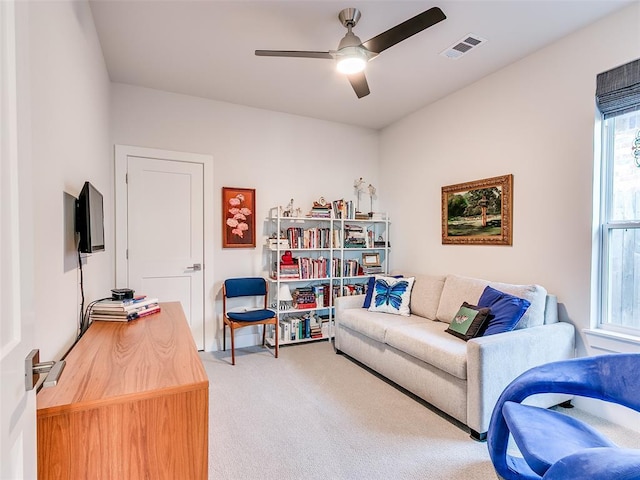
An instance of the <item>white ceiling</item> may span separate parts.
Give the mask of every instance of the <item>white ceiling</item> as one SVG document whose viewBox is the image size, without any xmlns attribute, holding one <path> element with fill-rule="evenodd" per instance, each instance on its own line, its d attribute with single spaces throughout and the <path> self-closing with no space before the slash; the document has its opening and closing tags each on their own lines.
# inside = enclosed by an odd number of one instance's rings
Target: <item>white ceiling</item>
<svg viewBox="0 0 640 480">
<path fill-rule="evenodd" d="M 111 80 L 118 82 L 377 129 L 382 128 L 414 111 L 451 93 L 637 0 L 508 0 L 494 1 L 472 0 L 406 1 L 241 1 L 89 0 Z M 255 57 L 255 49 L 333 51 L 346 31 L 337 18 L 340 9 L 356 6 L 363 15 L 353 32 L 364 41 L 432 7 L 441 7 L 447 19 L 390 48 L 368 64 L 366 73 L 371 94 L 361 99 L 357 98 L 347 80 L 338 73 L 332 60 L 297 58 Z M 470 33 L 489 40 L 456 61 L 438 54 Z"/>
</svg>

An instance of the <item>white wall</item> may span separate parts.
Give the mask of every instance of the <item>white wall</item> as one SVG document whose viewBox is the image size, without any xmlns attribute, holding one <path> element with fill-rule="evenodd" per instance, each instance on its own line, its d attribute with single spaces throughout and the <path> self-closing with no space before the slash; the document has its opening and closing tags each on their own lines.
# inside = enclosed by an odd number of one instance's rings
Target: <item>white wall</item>
<svg viewBox="0 0 640 480">
<path fill-rule="evenodd" d="M 598 73 L 640 57 L 640 4 L 635 4 L 481 80 L 425 108 L 385 129 L 381 135 L 381 172 L 382 186 L 394 223 L 394 268 L 438 274 L 453 273 L 515 283 L 539 283 L 558 296 L 578 331 L 579 353 L 584 355 L 586 351 L 580 329 L 590 327 L 592 231 L 592 194 L 595 78 Z M 514 174 L 513 247 L 441 245 L 441 187 L 509 173 Z"/>
<path fill-rule="evenodd" d="M 353 180 L 360 177 L 373 184 L 378 185 L 378 135 L 376 131 L 297 116 L 115 83 L 112 87 L 112 121 L 113 143 L 211 155 L 214 159 L 214 190 L 208 200 L 214 204 L 214 284 L 207 286 L 206 301 L 215 302 L 216 318 L 205 318 L 205 330 L 221 329 L 220 287 L 223 280 L 232 276 L 263 275 L 268 271 L 264 250 L 265 222 L 270 207 L 287 204 L 291 198 L 306 213 L 321 195 L 330 200 L 341 198 L 353 199 Z M 221 249 L 221 190 L 222 186 L 256 188 L 257 211 L 256 224 L 258 239 L 256 249 Z M 254 342 L 254 329 L 241 329 L 237 334 L 239 346 Z M 220 348 L 221 336 L 216 343 L 207 342 L 205 350 Z M 383 197 L 376 205 L 382 205 Z"/>
<path fill-rule="evenodd" d="M 107 295 L 112 287 L 114 274 L 113 237 L 113 167 L 109 131 L 109 80 L 89 7 L 86 2 L 73 1 L 29 2 L 29 55 L 34 212 L 35 288 L 37 327 L 37 344 L 43 360 L 60 358 L 74 341 L 80 309 L 79 270 L 65 268 L 63 191 L 77 197 L 85 180 L 91 181 L 104 195 L 105 221 L 107 251 L 90 256 L 84 266 L 85 295 L 88 300 Z"/>
</svg>

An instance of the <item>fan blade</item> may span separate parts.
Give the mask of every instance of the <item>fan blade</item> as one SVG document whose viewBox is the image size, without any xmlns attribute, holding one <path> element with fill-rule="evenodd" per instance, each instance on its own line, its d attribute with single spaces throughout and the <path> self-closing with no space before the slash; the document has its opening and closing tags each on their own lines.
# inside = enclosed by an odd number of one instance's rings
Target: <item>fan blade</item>
<svg viewBox="0 0 640 480">
<path fill-rule="evenodd" d="M 258 56 L 292 57 L 311 58 L 332 59 L 335 57 L 329 52 L 303 51 L 290 51 L 268 50 L 255 50 L 255 55 Z"/>
<path fill-rule="evenodd" d="M 358 98 L 362 98 L 370 93 L 369 87 L 366 78 L 364 71 L 359 73 L 353 74 L 348 76 L 349 81 L 355 92 Z"/>
<path fill-rule="evenodd" d="M 412 36 L 428 28 L 447 18 L 440 8 L 436 7 L 432 8 L 406 21 L 401 23 L 363 43 L 363 46 L 372 52 L 379 53 Z"/>
</svg>

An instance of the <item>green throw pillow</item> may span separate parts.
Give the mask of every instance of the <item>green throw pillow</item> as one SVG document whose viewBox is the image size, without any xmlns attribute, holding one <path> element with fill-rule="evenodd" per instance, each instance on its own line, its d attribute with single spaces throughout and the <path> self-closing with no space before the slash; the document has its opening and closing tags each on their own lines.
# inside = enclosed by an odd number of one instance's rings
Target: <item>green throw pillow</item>
<svg viewBox="0 0 640 480">
<path fill-rule="evenodd" d="M 446 331 L 447 332 L 466 341 L 477 336 L 482 329 L 490 314 L 490 308 L 484 307 L 480 307 L 464 302 L 452 320 Z"/>
</svg>

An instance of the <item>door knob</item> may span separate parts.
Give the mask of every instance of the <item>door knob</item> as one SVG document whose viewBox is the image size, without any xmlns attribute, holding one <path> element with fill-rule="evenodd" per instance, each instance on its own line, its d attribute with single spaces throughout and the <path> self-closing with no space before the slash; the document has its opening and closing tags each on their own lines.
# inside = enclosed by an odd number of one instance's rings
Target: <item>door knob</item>
<svg viewBox="0 0 640 480">
<path fill-rule="evenodd" d="M 57 362 L 53 361 L 45 362 L 39 362 L 39 349 L 33 349 L 25 359 L 25 387 L 27 391 L 32 390 L 36 385 L 39 379 L 41 373 L 48 373 L 48 374 L 43 383 L 43 387 L 50 387 L 55 386 L 66 364 L 66 362 L 62 360 Z"/>
<path fill-rule="evenodd" d="M 191 266 L 185 268 L 188 270 L 199 271 L 202 269 L 202 265 L 199 263 L 195 263 Z"/>
</svg>

